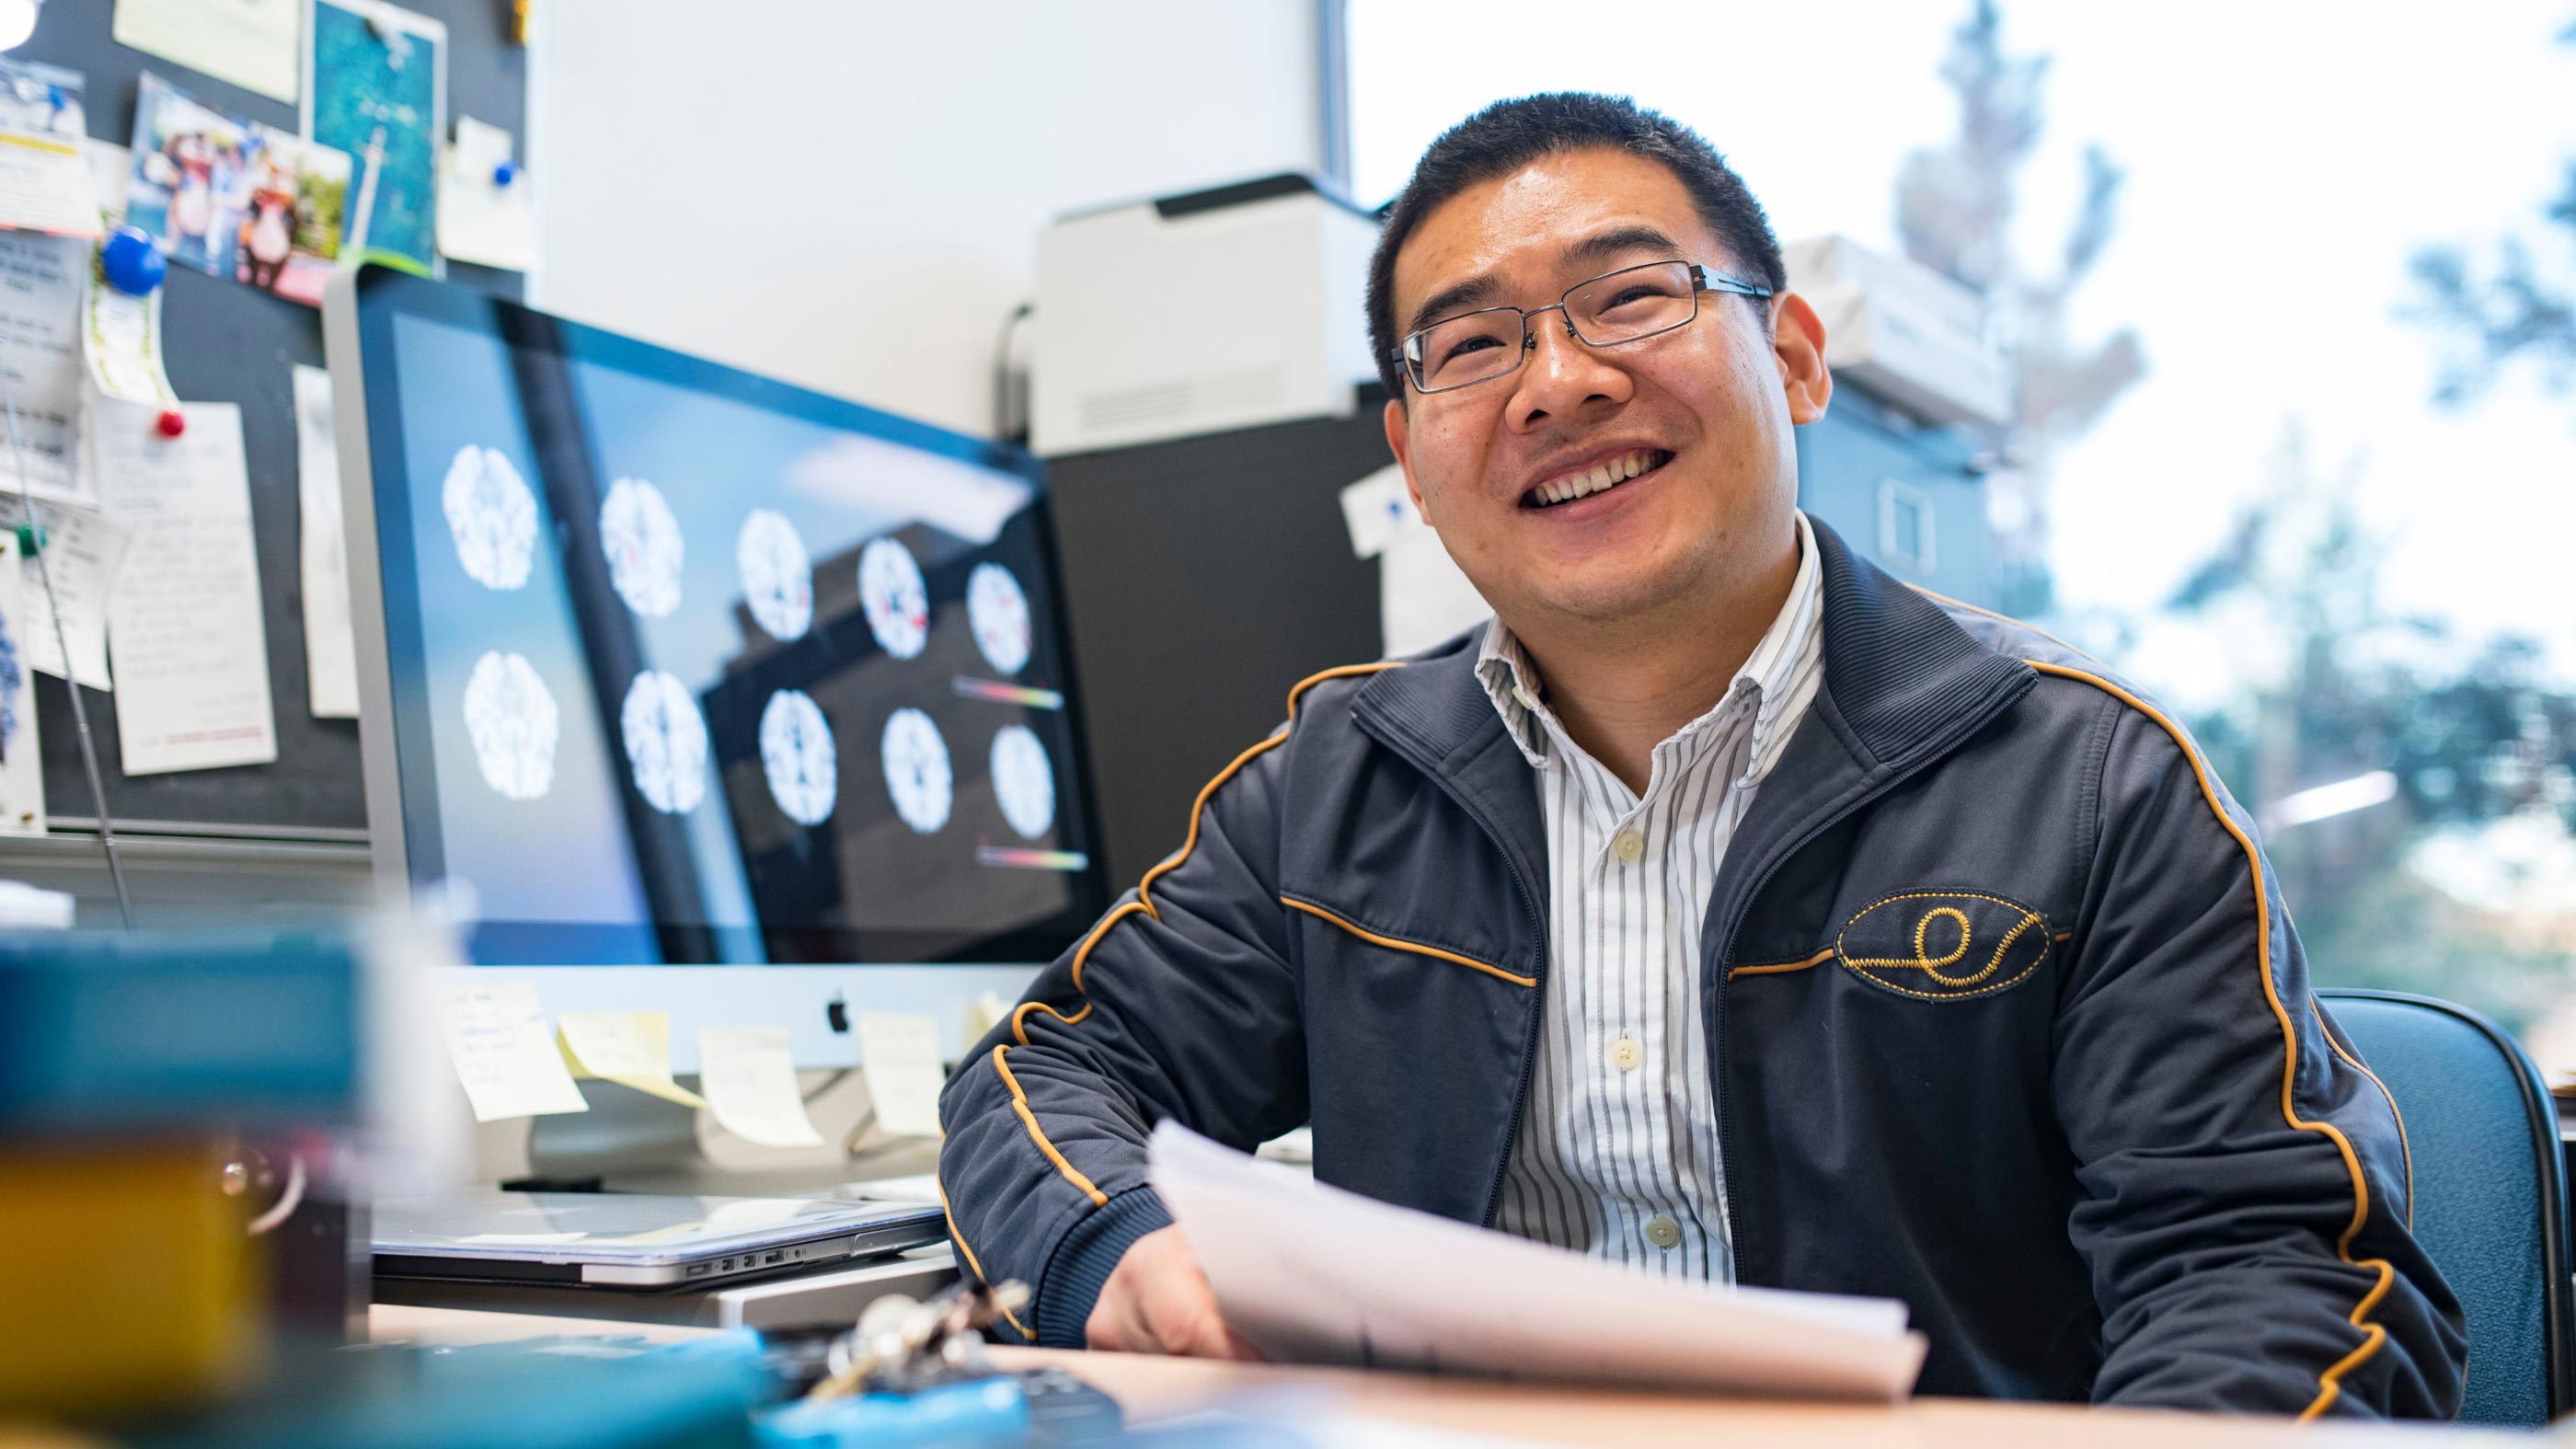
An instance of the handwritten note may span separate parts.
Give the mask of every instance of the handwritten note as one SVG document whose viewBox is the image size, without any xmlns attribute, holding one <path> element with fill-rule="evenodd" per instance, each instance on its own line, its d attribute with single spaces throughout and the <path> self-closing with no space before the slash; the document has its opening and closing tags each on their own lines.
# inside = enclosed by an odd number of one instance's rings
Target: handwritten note
<svg viewBox="0 0 2576 1449">
<path fill-rule="evenodd" d="M 13 493 L 20 484 L 40 496 L 90 502 L 79 440 L 79 417 L 83 372 L 79 324 L 80 302 L 91 249 L 86 242 L 26 233 L 0 233 L 0 385 L 17 412 L 17 445 L 12 447 L 5 420 L 0 420 L 0 479 Z"/>
<path fill-rule="evenodd" d="M 93 382 L 108 398 L 165 409 L 179 406 L 164 365 L 161 320 L 162 287 L 138 299 L 105 283 L 93 247 L 81 297 L 80 326 L 81 345 Z"/>
<path fill-rule="evenodd" d="M 938 1098 L 944 1079 L 940 1058 L 936 1021 L 927 1016 L 908 1014 L 861 1014 L 856 1019 L 862 1070 L 869 1089 L 877 1123 L 885 1131 L 902 1136 L 939 1136 Z"/>
<path fill-rule="evenodd" d="M 94 472 L 107 513 L 130 529 L 133 537 L 108 610 L 123 770 L 132 775 L 270 762 L 278 756 L 239 407 L 229 404 L 189 404 L 182 438 L 161 437 L 153 409 L 100 398 L 92 409 L 90 439 Z"/>
<path fill-rule="evenodd" d="M 451 988 L 444 1003 L 446 1046 L 477 1121 L 587 1111 L 587 1104 L 569 1074 L 546 1025 L 535 987 L 524 982 Z"/>
<path fill-rule="evenodd" d="M 704 1099 L 673 1081 L 669 1057 L 669 1013 L 653 1012 L 564 1012 L 558 1019 L 558 1037 L 562 1054 L 575 1077 L 591 1077 L 611 1081 L 694 1109 L 706 1106 Z"/>
<path fill-rule="evenodd" d="M 0 664 L 0 835 L 43 835 L 47 822 L 37 718 L 31 677 L 20 670 Z M 17 567 L 17 536 L 0 534 L 0 632 L 13 641 L 23 641 L 27 620 Z"/>
<path fill-rule="evenodd" d="M 810 1147 L 824 1144 L 804 1108 L 784 1027 L 744 1027 L 736 1028 L 702 1028 L 698 1034 L 701 1086 L 711 1112 L 725 1129 L 749 1142 L 770 1147 Z"/>
<path fill-rule="evenodd" d="M 351 615 L 330 374 L 322 369 L 299 365 L 292 370 L 297 425 L 301 572 L 310 711 L 316 717 L 355 718 L 359 710 L 353 621 Z"/>
<path fill-rule="evenodd" d="M 25 586 L 25 636 L 19 642 L 28 666 L 59 678 L 67 676 L 62 645 L 68 644 L 80 684 L 103 691 L 113 687 L 107 648 L 107 609 L 114 580 L 130 541 L 129 532 L 91 509 L 40 501 L 32 509 L 32 518 L 42 530 L 44 557 L 28 553 L 18 568 Z M 0 496 L 0 527 L 11 528 L 30 521 L 31 510 L 17 497 Z M 56 604 L 61 614 L 61 639 L 56 638 Z"/>
</svg>

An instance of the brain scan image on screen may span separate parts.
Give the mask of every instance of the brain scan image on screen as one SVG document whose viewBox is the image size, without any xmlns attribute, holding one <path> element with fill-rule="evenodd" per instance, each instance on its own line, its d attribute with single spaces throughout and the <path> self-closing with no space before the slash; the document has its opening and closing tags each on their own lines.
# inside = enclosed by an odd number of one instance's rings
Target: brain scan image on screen
<svg viewBox="0 0 2576 1449">
<path fill-rule="evenodd" d="M 513 591 L 528 581 L 537 533 L 537 505 L 529 486 L 504 454 L 494 448 L 466 445 L 454 456 L 442 488 L 442 503 L 460 561 L 468 575 L 488 588 Z"/>
<path fill-rule="evenodd" d="M 1017 579 L 1003 566 L 990 562 L 978 565 L 968 577 L 967 598 L 970 626 L 980 652 L 997 672 L 1014 676 L 1027 665 L 1031 650 L 1031 623 L 1027 598 Z"/>
<path fill-rule="evenodd" d="M 756 623 L 772 637 L 784 643 L 802 637 L 811 626 L 813 611 L 813 584 L 810 556 L 793 523 L 780 513 L 766 509 L 756 509 L 745 519 L 737 538 L 736 561 L 746 604 Z"/>
<path fill-rule="evenodd" d="M 680 603 L 685 546 L 679 523 L 661 492 L 651 482 L 621 477 L 610 487 L 598 515 L 601 546 L 609 566 L 612 586 L 629 607 L 640 616 L 658 618 L 670 614 Z"/>
<path fill-rule="evenodd" d="M 544 796 L 552 785 L 561 718 L 555 700 L 534 667 L 521 654 L 496 652 L 483 653 L 472 670 L 463 695 L 463 713 L 481 776 L 494 791 L 511 800 L 532 800 Z"/>
<path fill-rule="evenodd" d="M 1043 745 L 1034 732 L 1023 725 L 1004 725 L 996 734 L 990 752 L 990 774 L 1001 811 L 1014 832 L 1032 841 L 1044 837 L 1054 825 L 1056 800 L 1052 768 Z"/>
<path fill-rule="evenodd" d="M 706 794 L 710 738 L 703 716 L 687 688 L 672 674 L 648 670 L 638 675 L 626 695 L 621 712 L 622 737 L 633 780 L 639 793 L 658 811 L 681 815 L 697 807 Z"/>
<path fill-rule="evenodd" d="M 952 772 L 950 758 L 942 736 L 928 715 L 915 708 L 896 709 L 885 727 L 881 743 L 881 757 L 887 784 L 900 818 L 917 833 L 931 834 L 947 824 L 952 804 Z"/>
<path fill-rule="evenodd" d="M 927 638 L 928 609 L 925 583 L 917 562 L 903 545 L 888 537 L 869 542 L 859 554 L 858 577 L 863 612 L 878 644 L 897 659 L 911 659 L 921 653 Z"/>
<path fill-rule="evenodd" d="M 837 790 L 837 758 L 833 734 L 819 706 L 806 693 L 792 689 L 775 692 L 763 709 L 759 730 L 759 746 L 768 786 L 782 812 L 801 825 L 818 825 L 833 813 Z"/>
</svg>

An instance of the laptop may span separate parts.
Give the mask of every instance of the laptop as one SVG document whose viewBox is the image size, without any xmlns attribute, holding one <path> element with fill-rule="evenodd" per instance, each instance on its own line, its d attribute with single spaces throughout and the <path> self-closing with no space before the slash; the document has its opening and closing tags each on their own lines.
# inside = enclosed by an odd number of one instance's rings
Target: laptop
<svg viewBox="0 0 2576 1449">
<path fill-rule="evenodd" d="M 380 1200 L 374 1204 L 373 1263 L 378 1278 L 646 1289 L 700 1286 L 919 1248 L 945 1240 L 944 1211 L 933 1203 L 599 1193 L 523 1193 L 478 1189 Z"/>
</svg>

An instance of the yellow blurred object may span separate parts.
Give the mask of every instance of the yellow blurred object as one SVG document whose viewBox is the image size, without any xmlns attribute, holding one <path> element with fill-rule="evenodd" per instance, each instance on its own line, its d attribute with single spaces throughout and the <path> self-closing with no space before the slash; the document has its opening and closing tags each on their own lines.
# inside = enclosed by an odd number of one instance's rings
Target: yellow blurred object
<svg viewBox="0 0 2576 1449">
<path fill-rule="evenodd" d="M 195 1142 L 108 1146 L 19 1144 L 0 1151 L 0 1288 L 9 1310 L 0 1316 L 0 1415 L 28 1411 L 60 1413 L 147 1407 L 226 1389 L 258 1363 L 263 1342 L 259 1242 L 248 1235 L 246 1205 L 220 1189 L 222 1155 L 207 1143 Z"/>
</svg>

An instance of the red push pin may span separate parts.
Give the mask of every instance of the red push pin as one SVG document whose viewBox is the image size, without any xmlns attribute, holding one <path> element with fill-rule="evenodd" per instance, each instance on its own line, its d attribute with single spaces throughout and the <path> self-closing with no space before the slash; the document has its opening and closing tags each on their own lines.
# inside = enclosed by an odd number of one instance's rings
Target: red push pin
<svg viewBox="0 0 2576 1449">
<path fill-rule="evenodd" d="M 155 426 L 162 437 L 174 439 L 183 435 L 186 429 L 186 419 L 181 411 L 174 409 L 160 412 Z"/>
</svg>

